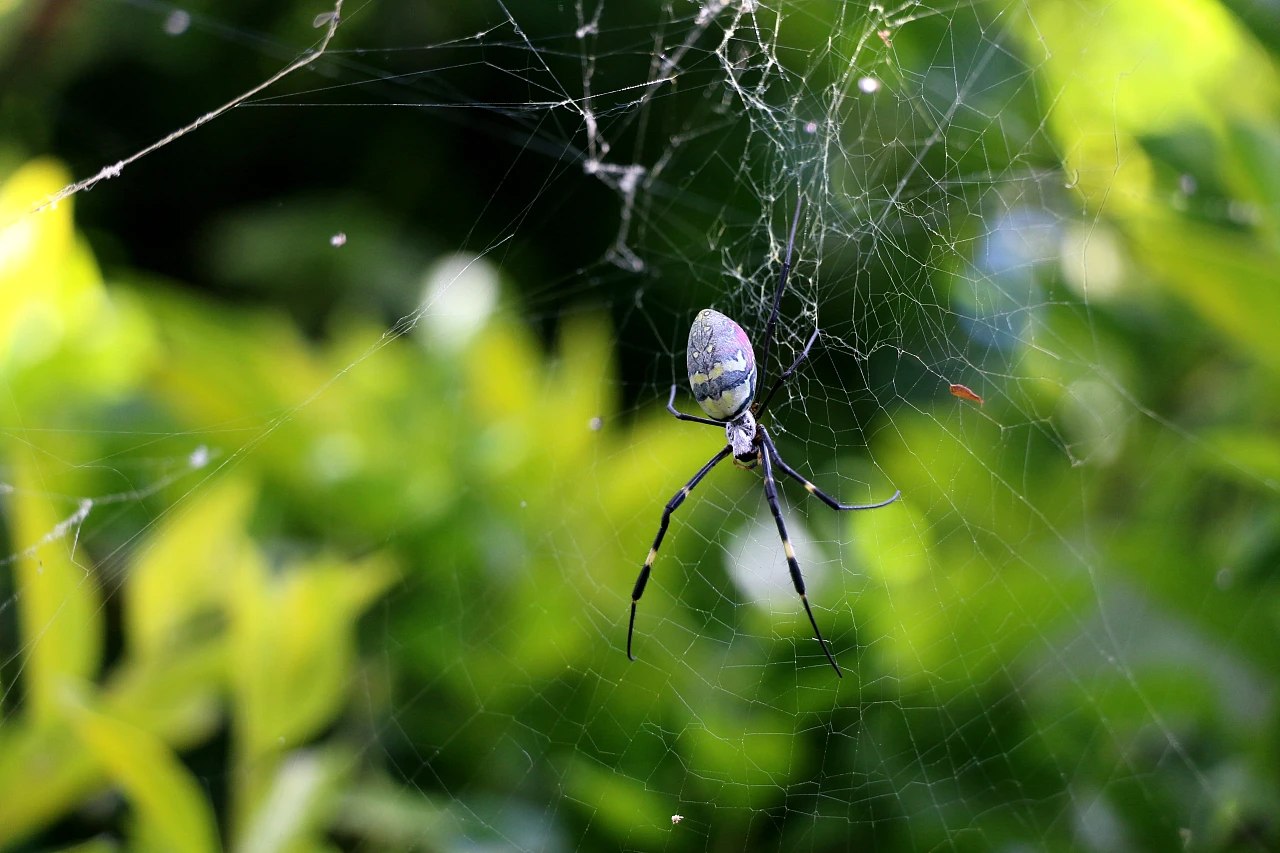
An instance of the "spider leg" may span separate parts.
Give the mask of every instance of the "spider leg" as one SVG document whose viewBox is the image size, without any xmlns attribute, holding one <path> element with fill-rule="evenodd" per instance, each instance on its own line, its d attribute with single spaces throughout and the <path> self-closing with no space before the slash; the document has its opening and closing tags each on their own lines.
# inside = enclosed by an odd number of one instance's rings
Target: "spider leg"
<svg viewBox="0 0 1280 853">
<path fill-rule="evenodd" d="M 651 572 L 651 568 L 668 527 L 670 516 L 684 501 L 692 490 L 715 466 L 730 454 L 732 447 L 727 445 L 707 463 L 668 502 L 664 510 L 658 532 L 633 589 L 627 643 L 627 655 L 630 660 L 635 661 L 631 651 L 637 603 L 644 591 Z"/>
<path fill-rule="evenodd" d="M 774 395 L 807 357 L 812 346 L 818 338 L 819 331 L 815 328 L 801 353 L 789 368 L 780 375 L 756 411 L 757 418 L 763 414 Z"/>
<path fill-rule="evenodd" d="M 678 386 L 673 383 L 667 407 L 668 411 L 678 419 L 693 422 L 715 426 L 724 427 L 724 423 L 710 419 L 686 414 L 679 411 L 674 407 L 674 401 L 677 391 Z"/>
<path fill-rule="evenodd" d="M 782 458 L 771 438 L 764 427 L 760 427 L 767 448 L 767 452 L 784 472 L 802 484 L 809 493 L 817 497 L 832 508 L 838 511 L 863 510 L 879 508 L 892 503 L 899 498 L 901 493 L 899 489 L 888 499 L 877 503 L 864 505 L 844 504 L 840 502 L 823 492 L 786 463 Z"/>
<path fill-rule="evenodd" d="M 803 577 L 785 526 L 778 501 L 776 486 L 772 471 L 771 453 L 767 450 L 761 454 L 764 470 L 764 484 L 766 498 L 774 517 L 779 534 L 783 544 L 788 565 L 795 589 L 800 596 L 818 641 L 831 664 L 840 678 L 844 677 L 821 634 L 807 598 Z"/>
<path fill-rule="evenodd" d="M 792 253 L 803 199 L 801 194 L 798 198 L 787 249 L 774 299 L 771 313 L 766 326 L 763 348 L 763 357 L 759 363 L 761 377 L 767 373 L 769 354 L 782 298 L 790 270 Z"/>
</svg>

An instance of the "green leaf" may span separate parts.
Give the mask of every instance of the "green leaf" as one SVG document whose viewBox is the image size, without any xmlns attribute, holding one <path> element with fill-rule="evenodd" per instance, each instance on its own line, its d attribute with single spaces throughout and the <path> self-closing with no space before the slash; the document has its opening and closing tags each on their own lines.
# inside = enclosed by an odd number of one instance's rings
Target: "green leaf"
<svg viewBox="0 0 1280 853">
<path fill-rule="evenodd" d="M 191 502 L 170 508 L 163 529 L 142 549 L 136 565 L 130 572 L 127 613 L 130 645 L 137 654 L 144 656 L 168 650 L 186 623 L 200 612 L 222 607 L 227 578 L 248 543 L 244 528 L 255 499 L 254 488 L 241 479 L 226 479 Z"/>
<path fill-rule="evenodd" d="M 214 814 L 198 783 L 173 752 L 152 734 L 92 707 L 87 700 L 65 689 L 60 695 L 76 736 L 103 766 L 112 780 L 119 785 L 132 806 L 140 836 L 158 851 L 169 853 L 213 853 L 219 849 Z"/>
<path fill-rule="evenodd" d="M 351 764 L 350 756 L 336 750 L 297 750 L 282 762 L 270 787 L 257 808 L 237 846 L 238 853 L 284 853 L 301 849 L 313 849 L 322 839 L 332 817 L 332 807 Z"/>
<path fill-rule="evenodd" d="M 627 839 L 633 845 L 652 848 L 662 843 L 671 833 L 671 816 L 675 811 L 675 801 L 647 789 L 643 783 L 626 775 L 614 772 L 586 759 L 579 759 L 572 762 L 564 776 L 563 787 L 568 798 L 580 806 L 589 820 L 609 828 L 616 837 Z"/>
<path fill-rule="evenodd" d="M 1280 237 L 1280 130 L 1271 121 L 1240 121 L 1232 124 L 1227 135 L 1229 166 L 1226 170 L 1234 196 L 1254 203 L 1260 215 L 1260 224 L 1270 238 L 1270 245 L 1274 250 Z"/>
<path fill-rule="evenodd" d="M 252 817 L 269 794 L 280 755 L 320 732 L 339 711 L 346 696 L 355 657 L 355 623 L 363 609 L 385 590 L 395 575 L 387 561 L 375 556 L 356 564 L 322 563 L 293 569 L 272 578 L 260 556 L 246 556 L 234 573 L 231 636 L 231 677 L 235 708 L 237 783 L 236 827 L 249 832 Z"/>
<path fill-rule="evenodd" d="M 278 746 L 294 745 L 314 734 L 330 720 L 343 698 L 354 655 L 354 624 L 362 610 L 388 586 L 394 576 L 386 561 L 375 557 L 356 564 L 322 564 L 294 569 L 277 578 L 269 578 L 260 560 L 244 560 L 236 578 L 232 678 L 236 694 L 238 720 L 252 755 L 275 751 Z"/>
<path fill-rule="evenodd" d="M 1045 93 L 1053 93 L 1047 125 L 1060 144 L 1076 192 L 1092 207 L 1122 217 L 1165 206 L 1153 178 L 1153 167 L 1137 139 L 1197 125 L 1220 135 L 1224 119 L 1270 117 L 1280 84 L 1269 56 L 1222 4 L 1211 0 L 1129 0 L 1123 3 L 1032 0 L 1011 18 L 1029 56 L 1037 56 L 1036 69 Z"/>
<path fill-rule="evenodd" d="M 1135 225 L 1130 232 L 1137 252 L 1167 287 L 1256 358 L 1273 369 L 1280 367 L 1280 295 L 1280 256 L 1261 248 L 1257 241 L 1245 236 L 1205 226 L 1193 226 L 1170 221 L 1147 221 Z"/>
<path fill-rule="evenodd" d="M 65 721 L 50 721 L 37 724 L 27 720 L 6 720 L 0 727 L 0 817 L 0 849 L 4 849 L 48 824 L 102 784 L 102 772 L 74 736 Z"/>
<path fill-rule="evenodd" d="M 0 724 L 0 844 L 1 848 L 42 828 L 103 787 L 107 780 L 107 770 L 79 743 L 65 717 L 39 722 L 17 716 Z M 99 701 L 105 713 L 148 731 L 178 749 L 191 746 L 208 737 L 221 721 L 220 697 L 226 680 L 225 642 L 213 638 L 198 645 L 186 646 L 176 655 L 128 659 L 113 671 Z"/>
<path fill-rule="evenodd" d="M 1213 452 L 1205 457 L 1221 475 L 1230 477 L 1248 486 L 1268 489 L 1272 487 L 1266 480 L 1280 482 L 1280 440 L 1272 432 L 1247 428 L 1227 427 L 1208 431 L 1203 437 Z"/>
</svg>

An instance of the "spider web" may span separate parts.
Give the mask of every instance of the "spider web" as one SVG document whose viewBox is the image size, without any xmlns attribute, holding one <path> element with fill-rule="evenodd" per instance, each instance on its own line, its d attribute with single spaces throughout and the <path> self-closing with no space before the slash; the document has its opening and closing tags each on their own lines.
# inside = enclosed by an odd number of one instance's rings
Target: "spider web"
<svg viewBox="0 0 1280 853">
<path fill-rule="evenodd" d="M 424 136 L 459 123 L 486 140 L 488 205 L 467 219 L 466 258 L 435 269 L 435 285 L 366 344 L 339 353 L 283 411 L 260 408 L 248 423 L 206 419 L 145 434 L 130 427 L 111 456 L 62 462 L 102 465 L 130 487 L 70 498 L 72 510 L 34 541 L 11 541 L 9 564 L 59 541 L 111 601 L 140 541 L 240 469 L 268 468 L 259 458 L 297 422 L 330 436 L 312 464 L 342 468 L 348 419 L 325 400 L 398 366 L 405 350 L 464 347 L 474 334 L 454 312 L 476 312 L 520 335 L 552 340 L 546 377 L 472 352 L 496 384 L 540 394 L 538 427 L 571 436 L 542 453 L 502 430 L 501 406 L 475 449 L 441 426 L 448 447 L 487 457 L 476 469 L 522 474 L 436 484 L 473 515 L 397 498 L 401 487 L 376 480 L 369 505 L 392 520 L 362 528 L 306 505 L 308 545 L 356 554 L 390 547 L 406 564 L 363 632 L 369 680 L 352 688 L 367 717 L 355 752 L 405 796 L 445 815 L 424 846 L 458 850 L 488 843 L 514 849 L 1091 849 L 1265 847 L 1274 780 L 1252 754 L 1275 711 L 1270 666 L 1245 650 L 1269 635 L 1269 575 L 1236 589 L 1250 556 L 1217 536 L 1201 550 L 1187 542 L 1274 516 L 1274 480 L 1202 437 L 1235 414 L 1188 422 L 1144 377 L 1143 354 L 1171 332 L 1143 325 L 1143 312 L 1193 323 L 1137 273 L 1117 223 L 1133 210 L 1116 103 L 1088 126 L 1079 82 L 1123 22 L 1102 7 L 1065 13 L 1047 3 L 577 3 L 549 10 L 514 3 L 486 5 L 479 28 L 414 43 L 379 25 L 381 4 L 348 5 L 324 51 L 233 108 L 244 134 L 266 110 L 321 111 L 342 123 L 371 110 L 414 111 Z M 671 422 L 661 409 L 674 382 L 678 407 L 692 411 L 682 364 L 689 320 L 707 305 L 738 319 L 760 347 L 796 198 L 804 203 L 767 382 L 795 358 L 815 327 L 819 341 L 766 420 L 787 462 L 844 503 L 903 497 L 889 508 L 840 516 L 781 481 L 784 508 L 818 621 L 846 675 L 837 681 L 810 633 L 755 473 L 717 468 L 674 516 L 637 619 L 635 664 L 624 658 L 628 596 L 665 502 L 724 441 L 714 429 Z M 593 235 L 570 249 L 572 272 L 538 281 L 523 258 L 550 232 Z M 16 718 L 29 648 L 5 645 L 5 717 Z M 616 216 L 606 226 L 574 220 L 574 200 L 603 192 Z M 195 37 L 240 39 L 270 58 L 235 23 L 196 18 Z M 175 26 L 173 6 L 129 4 L 132 26 Z M 574 371 L 599 372 L 602 389 L 577 400 L 564 383 Z M 1099 161 L 1092 135 L 1110 119 L 1115 157 Z M 1192 490 L 1207 477 L 1228 507 L 1211 511 Z M 129 184 L 131 166 L 103 169 L 101 192 Z M 497 271 L 518 280 L 500 299 L 478 282 Z M 1226 207 L 1205 217 L 1248 226 L 1250 210 Z M 9 586 L 0 613 L 25 606 Z M 63 505 L 68 495 L 46 485 L 35 490 Z"/>
</svg>

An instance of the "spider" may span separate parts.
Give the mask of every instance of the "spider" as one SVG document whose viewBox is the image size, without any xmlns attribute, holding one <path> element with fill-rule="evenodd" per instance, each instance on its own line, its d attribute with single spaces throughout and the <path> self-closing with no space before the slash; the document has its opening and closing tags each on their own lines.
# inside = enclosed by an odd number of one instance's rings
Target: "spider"
<svg viewBox="0 0 1280 853">
<path fill-rule="evenodd" d="M 633 589 L 627 643 L 627 657 L 633 661 L 632 644 L 637 604 L 643 594 L 672 513 L 681 505 L 701 480 L 719 463 L 732 454 L 736 463 L 748 469 L 763 466 L 765 495 L 780 535 L 794 587 L 801 599 L 819 644 L 839 677 L 844 676 L 820 632 L 808 600 L 801 570 L 790 542 L 778 502 L 774 466 L 803 485 L 807 491 L 837 511 L 876 509 L 890 504 L 900 496 L 900 490 L 887 500 L 869 505 L 845 505 L 824 493 L 782 459 L 768 431 L 759 421 L 777 391 L 806 358 L 819 333 L 815 329 L 795 362 L 780 375 L 761 402 L 752 403 L 756 395 L 757 367 L 752 346 L 744 330 L 730 318 L 712 309 L 705 309 L 696 316 L 689 334 L 687 360 L 689 380 L 694 397 L 708 418 L 681 413 L 674 405 L 678 385 L 672 385 L 667 410 L 678 419 L 724 428 L 728 444 L 707 462 L 666 504 L 656 536 Z M 788 245 L 765 334 L 760 370 L 766 371 L 780 304 L 787 283 L 795 237 L 803 199 L 798 200 Z"/>
</svg>

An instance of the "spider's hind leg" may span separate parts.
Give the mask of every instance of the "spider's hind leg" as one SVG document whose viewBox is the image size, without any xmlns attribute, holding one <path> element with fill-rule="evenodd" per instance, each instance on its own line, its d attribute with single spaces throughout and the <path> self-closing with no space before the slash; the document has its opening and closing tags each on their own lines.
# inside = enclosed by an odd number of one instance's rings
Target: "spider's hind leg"
<svg viewBox="0 0 1280 853">
<path fill-rule="evenodd" d="M 637 603 L 643 594 L 649 578 L 652 566 L 669 525 L 670 516 L 684 501 L 692 490 L 717 464 L 730 454 L 732 447 L 727 445 L 697 472 L 690 481 L 677 492 L 665 506 L 658 532 L 633 589 L 627 643 L 627 655 L 630 660 L 635 660 L 631 650 Z"/>
<path fill-rule="evenodd" d="M 760 428 L 765 446 L 764 454 L 770 456 L 783 471 L 803 485 L 809 493 L 817 497 L 833 509 L 840 511 L 865 510 L 879 508 L 892 503 L 900 497 L 902 491 L 898 490 L 889 498 L 880 502 L 862 505 L 856 504 L 843 504 L 825 493 L 787 464 L 782 458 L 764 426 Z"/>
<path fill-rule="evenodd" d="M 761 457 L 764 468 L 764 482 L 766 498 L 774 518 L 784 549 L 793 584 L 803 603 L 816 637 L 828 659 L 839 677 L 843 675 L 819 629 L 806 595 L 804 580 L 782 517 L 777 495 L 776 485 L 773 475 L 770 449 L 767 446 Z"/>
</svg>

